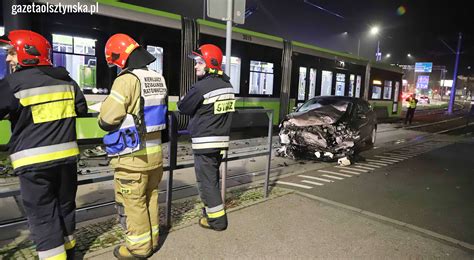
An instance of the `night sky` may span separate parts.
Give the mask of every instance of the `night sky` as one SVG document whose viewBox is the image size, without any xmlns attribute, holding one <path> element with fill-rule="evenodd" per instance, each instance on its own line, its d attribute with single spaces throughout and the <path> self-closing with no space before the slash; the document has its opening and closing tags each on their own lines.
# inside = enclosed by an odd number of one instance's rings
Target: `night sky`
<svg viewBox="0 0 474 260">
<path fill-rule="evenodd" d="M 434 65 L 444 65 L 448 67 L 448 74 L 452 73 L 455 59 L 455 55 L 443 42 L 455 51 L 459 32 L 463 32 L 463 37 L 459 70 L 461 74 L 470 75 L 474 69 L 474 25 L 466 5 L 467 1 L 433 1 L 423 0 L 401 1 L 376 0 L 247 0 L 246 7 L 254 11 L 246 20 L 245 24 L 238 27 L 317 45 L 321 47 L 328 48 L 357 55 L 358 39 L 361 43 L 360 55 L 367 58 L 374 59 L 377 42 L 377 38 L 368 33 L 371 26 L 378 25 L 381 29 L 379 36 L 381 50 L 384 56 L 384 61 L 401 64 L 412 64 L 416 61 L 434 62 Z M 175 13 L 194 18 L 204 18 L 203 8 L 205 1 L 201 0 L 156 0 L 152 1 L 140 0 L 122 0 L 124 1 L 156 9 Z M 408 53 L 412 55 L 412 60 L 407 57 Z M 387 53 L 391 54 L 390 58 L 385 57 Z M 327 10 L 318 9 L 315 5 Z"/>
</svg>

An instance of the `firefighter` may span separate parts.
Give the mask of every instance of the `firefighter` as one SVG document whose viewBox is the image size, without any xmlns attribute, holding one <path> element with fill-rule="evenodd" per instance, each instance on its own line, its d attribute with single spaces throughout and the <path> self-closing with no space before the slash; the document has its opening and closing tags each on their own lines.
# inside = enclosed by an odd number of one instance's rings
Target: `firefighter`
<svg viewBox="0 0 474 260">
<path fill-rule="evenodd" d="M 191 88 L 182 100 L 178 101 L 178 108 L 181 113 L 191 116 L 188 128 L 191 134 L 197 184 L 201 199 L 204 203 L 203 214 L 198 223 L 202 227 L 219 231 L 226 230 L 228 223 L 225 208 L 219 190 L 219 167 L 222 160 L 222 152 L 228 149 L 230 129 L 232 118 L 232 114 L 235 110 L 235 100 L 233 88 L 229 81 L 229 77 L 223 73 L 221 65 L 223 56 L 221 51 L 217 46 L 210 44 L 205 44 L 188 56 L 195 60 L 195 73 L 199 80 Z"/>
<path fill-rule="evenodd" d="M 167 105 L 166 101 L 167 91 L 165 81 L 162 75 L 154 71 L 147 69 L 147 65 L 155 61 L 155 57 L 147 51 L 128 35 L 122 34 L 115 34 L 108 39 L 105 48 L 106 61 L 110 65 L 116 65 L 122 70 L 114 82 L 110 93 L 101 106 L 99 117 L 99 124 L 102 129 L 110 132 L 103 139 L 108 156 L 112 157 L 110 164 L 115 171 L 114 177 L 116 206 L 120 222 L 125 232 L 125 244 L 116 247 L 113 254 L 119 259 L 128 259 L 145 258 L 151 256 L 158 247 L 159 225 L 158 200 L 158 185 L 161 180 L 163 172 L 161 137 L 161 132 L 166 126 Z"/>
<path fill-rule="evenodd" d="M 4 47 L 8 47 L 7 61 L 12 73 L 6 76 L 0 85 L 0 120 L 8 116 L 13 129 L 9 145 L 10 158 L 15 172 L 19 177 L 22 199 L 32 239 L 35 243 L 39 259 L 73 259 L 76 241 L 73 235 L 75 228 L 75 199 L 77 188 L 77 159 L 79 151 L 76 141 L 75 117 L 87 115 L 87 105 L 83 94 L 77 84 L 63 67 L 53 68 L 50 57 L 51 45 L 43 36 L 32 31 L 24 30 L 14 30 L 1 37 L 0 42 Z"/>
</svg>

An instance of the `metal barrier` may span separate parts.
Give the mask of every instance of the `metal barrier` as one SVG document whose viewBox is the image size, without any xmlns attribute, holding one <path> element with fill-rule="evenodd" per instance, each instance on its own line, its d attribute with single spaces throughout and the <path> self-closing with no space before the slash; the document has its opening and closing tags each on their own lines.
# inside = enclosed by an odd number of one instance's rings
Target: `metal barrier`
<svg viewBox="0 0 474 260">
<path fill-rule="evenodd" d="M 165 221 L 167 228 L 171 227 L 171 212 L 172 208 L 171 204 L 172 200 L 173 180 L 173 174 L 174 170 L 184 169 L 194 166 L 194 163 L 181 164 L 177 165 L 177 145 L 179 136 L 185 133 L 178 133 L 178 126 L 177 117 L 180 113 L 175 111 L 170 111 L 168 115 L 169 123 L 168 129 L 169 139 L 169 147 L 168 151 L 169 165 L 163 167 L 163 171 L 168 171 L 168 175 L 166 189 L 166 208 Z M 268 125 L 267 150 L 260 153 L 255 153 L 248 155 L 227 157 L 228 153 L 226 153 L 223 161 L 223 171 L 221 171 L 221 184 L 222 188 L 221 193 L 224 202 L 225 200 L 226 183 L 227 173 L 227 163 L 231 161 L 256 157 L 266 155 L 268 159 L 267 161 L 264 185 L 264 197 L 268 197 L 268 192 L 270 169 L 271 163 L 273 124 L 273 110 L 265 109 L 238 109 L 234 112 L 237 114 L 250 114 L 265 113 L 269 120 Z M 94 178 L 84 179 L 78 181 L 78 186 L 83 185 L 113 180 L 115 176 L 111 175 L 109 176 L 102 176 Z M 115 204 L 114 200 L 102 203 L 87 206 L 76 209 L 77 212 L 108 206 Z M 15 190 L 4 191 L 0 192 L 0 199 L 3 198 L 21 195 L 20 189 L 13 189 Z M 21 224 L 26 222 L 26 218 L 21 218 L 0 225 L 0 229 L 6 227 Z"/>
</svg>

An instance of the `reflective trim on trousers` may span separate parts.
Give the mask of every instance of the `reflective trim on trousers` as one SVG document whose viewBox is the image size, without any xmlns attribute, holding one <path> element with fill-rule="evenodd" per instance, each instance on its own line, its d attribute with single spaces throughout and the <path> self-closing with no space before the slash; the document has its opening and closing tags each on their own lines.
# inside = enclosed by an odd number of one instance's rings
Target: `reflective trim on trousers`
<svg viewBox="0 0 474 260">
<path fill-rule="evenodd" d="M 159 235 L 159 225 L 154 225 L 156 226 L 152 226 L 152 235 L 155 236 Z"/>
<path fill-rule="evenodd" d="M 209 136 L 207 137 L 200 137 L 192 138 L 192 143 L 195 144 L 201 143 L 216 142 L 222 142 L 227 141 L 227 143 L 230 139 L 230 137 L 228 136 Z"/>
<path fill-rule="evenodd" d="M 208 218 L 212 218 L 213 219 L 221 217 L 225 215 L 225 211 L 223 208 L 222 210 L 212 213 L 206 212 Z"/>
<path fill-rule="evenodd" d="M 192 149 L 202 149 L 219 148 L 227 148 L 229 147 L 229 143 L 228 141 L 226 142 L 215 142 L 203 143 L 199 143 L 195 144 L 194 142 L 192 145 Z"/>
<path fill-rule="evenodd" d="M 37 251 L 39 259 L 43 260 L 61 260 L 66 259 L 66 254 L 65 250 L 64 245 L 61 245 L 57 247 L 49 250 L 43 251 Z"/>
<path fill-rule="evenodd" d="M 149 231 L 140 235 L 132 236 L 126 236 L 126 239 L 129 244 L 134 245 L 139 243 L 143 243 L 151 240 L 150 232 Z"/>
<path fill-rule="evenodd" d="M 64 246 L 66 250 L 68 250 L 74 248 L 76 244 L 76 239 L 75 241 L 74 235 L 71 235 L 64 237 L 64 242 L 65 240 Z"/>
<path fill-rule="evenodd" d="M 219 205 L 211 208 L 206 207 L 206 213 L 213 213 L 218 212 L 224 209 L 224 205 L 222 204 Z"/>
<path fill-rule="evenodd" d="M 78 155 L 79 151 L 76 141 L 71 142 L 53 145 L 32 148 L 20 151 L 10 155 L 11 160 L 13 168 L 15 169 L 19 167 L 45 162 L 56 160 Z"/>
</svg>

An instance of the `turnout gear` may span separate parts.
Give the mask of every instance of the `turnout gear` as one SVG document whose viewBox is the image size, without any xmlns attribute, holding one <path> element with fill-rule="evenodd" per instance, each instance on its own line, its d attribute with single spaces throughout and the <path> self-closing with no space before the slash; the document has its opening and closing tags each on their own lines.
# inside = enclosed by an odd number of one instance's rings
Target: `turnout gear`
<svg viewBox="0 0 474 260">
<path fill-rule="evenodd" d="M 109 38 L 106 44 L 105 49 L 105 54 L 106 60 L 109 65 L 116 65 L 122 69 L 126 67 L 126 63 L 130 55 L 135 49 L 139 47 L 139 44 L 133 39 L 129 36 L 125 34 L 115 34 Z"/>
<path fill-rule="evenodd" d="M 181 113 L 191 116 L 188 128 L 191 134 L 197 184 L 201 199 L 204 203 L 205 207 L 204 219 L 199 219 L 199 224 L 204 227 L 208 226 L 215 230 L 225 230 L 228 224 L 224 204 L 220 195 L 219 182 L 219 167 L 222 160 L 221 150 L 228 150 L 229 144 L 229 138 L 232 114 L 235 110 L 235 100 L 234 91 L 228 77 L 221 70 L 222 53 L 218 47 L 206 44 L 199 48 L 200 52 L 195 52 L 189 57 L 194 57 L 198 56 L 206 61 L 206 74 L 197 82 L 192 87 L 183 99 L 178 102 L 178 108 Z"/>
<path fill-rule="evenodd" d="M 18 57 L 18 63 L 22 66 L 31 66 L 48 65 L 52 65 L 50 57 L 51 47 L 50 43 L 41 35 L 35 32 L 27 30 L 14 30 L 5 35 L 0 38 L 0 43 L 5 47 L 13 47 Z"/>
<path fill-rule="evenodd" d="M 79 152 L 76 142 L 75 123 L 75 116 L 87 115 L 87 106 L 84 96 L 76 82 L 70 78 L 68 72 L 63 68 L 54 68 L 50 66 L 49 55 L 49 44 L 43 37 L 32 32 L 24 31 L 11 31 L 8 36 L 17 53 L 21 66 L 13 73 L 7 76 L 0 83 L 0 95 L 3 99 L 0 103 L 0 120 L 8 115 L 12 125 L 12 134 L 9 145 L 10 157 L 15 173 L 19 175 L 21 193 L 32 239 L 35 243 L 37 252 L 40 259 L 66 259 L 67 255 L 74 251 L 75 241 L 73 234 L 75 227 L 75 199 L 77 187 L 77 156 Z"/>
<path fill-rule="evenodd" d="M 411 96 L 405 100 L 408 102 L 408 107 L 405 119 L 404 124 L 408 124 L 407 123 L 411 124 L 413 119 L 416 108 L 418 101 L 414 96 Z"/>
<path fill-rule="evenodd" d="M 162 177 L 163 169 L 161 143 L 161 132 L 166 126 L 165 120 L 167 111 L 166 100 L 166 86 L 165 81 L 159 73 L 146 69 L 146 65 L 155 60 L 150 58 L 150 54 L 140 47 L 136 47 L 122 64 L 128 65 L 119 75 L 114 82 L 110 94 L 102 104 L 99 116 L 99 126 L 106 131 L 112 131 L 104 139 L 109 156 L 114 155 L 109 164 L 115 169 L 114 181 L 115 185 L 115 198 L 120 222 L 125 230 L 125 245 L 116 249 L 113 254 L 120 259 L 127 259 L 144 258 L 153 254 L 153 249 L 158 247 L 159 225 L 158 198 L 158 185 Z M 116 146 L 110 145 L 115 143 L 114 139 L 122 143 Z M 111 151 L 115 148 L 115 153 Z"/>
</svg>

